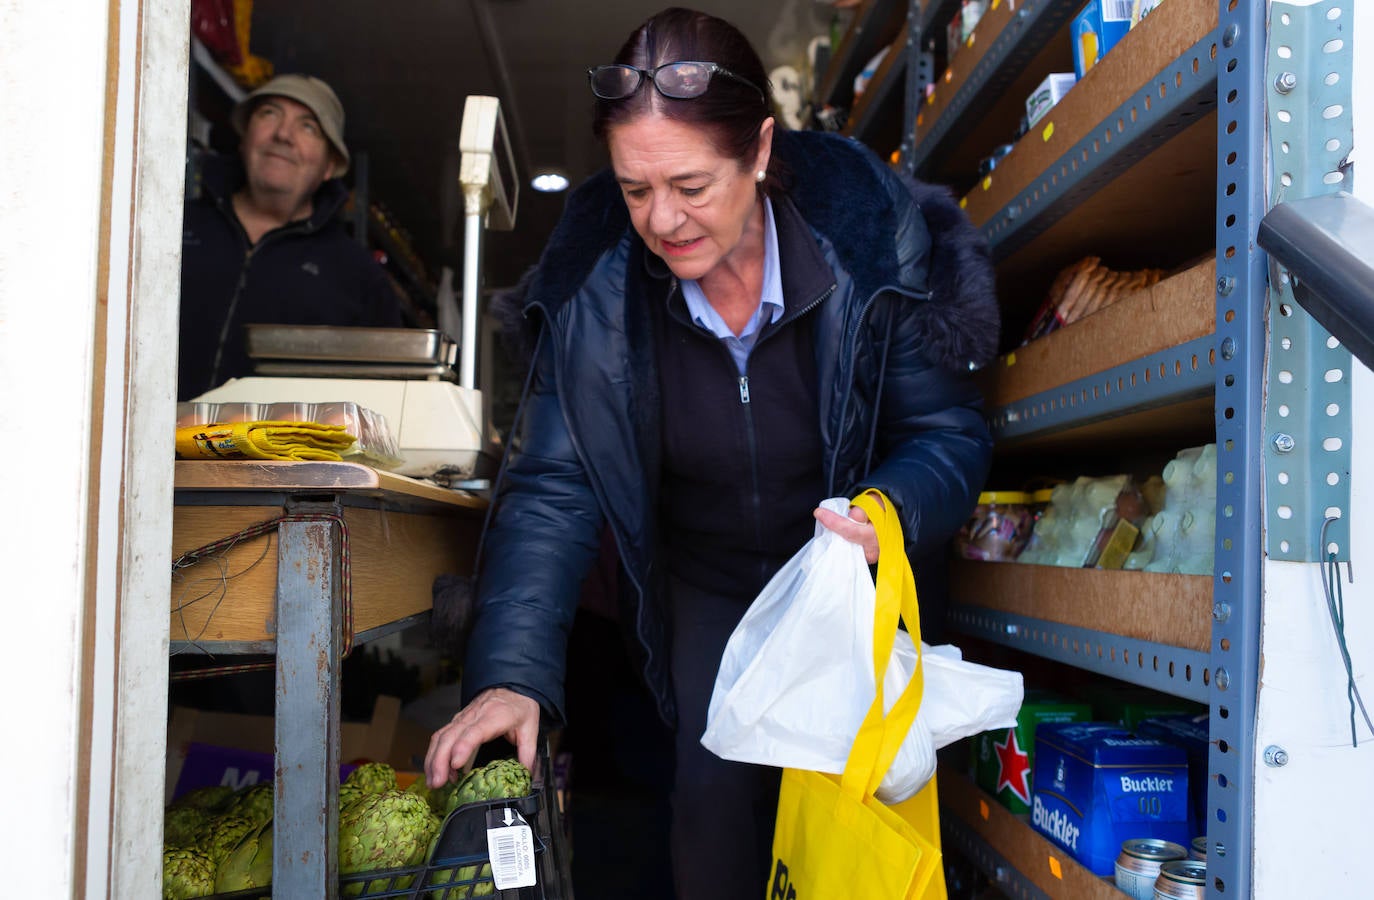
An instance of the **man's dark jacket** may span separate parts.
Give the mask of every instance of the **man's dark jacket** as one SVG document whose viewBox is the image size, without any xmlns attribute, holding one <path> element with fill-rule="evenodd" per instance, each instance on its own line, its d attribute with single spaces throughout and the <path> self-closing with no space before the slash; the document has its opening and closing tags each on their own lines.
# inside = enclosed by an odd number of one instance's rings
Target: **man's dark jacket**
<svg viewBox="0 0 1374 900">
<path fill-rule="evenodd" d="M 204 171 L 202 199 L 188 204 L 184 211 L 179 351 L 178 400 L 190 399 L 235 377 L 252 374 L 243 328 L 245 324 L 319 325 L 396 327 L 402 324 L 398 298 L 382 267 L 346 231 L 337 214 L 347 197 L 347 189 L 337 178 L 326 181 L 315 194 L 311 216 L 268 232 L 252 247 L 232 208 L 231 194 L 244 182 L 241 166 L 211 158 Z"/>
<path fill-rule="evenodd" d="M 666 722 L 676 719 L 666 657 L 669 643 L 659 587 L 663 565 L 656 552 L 661 445 L 658 387 L 649 303 L 665 303 L 676 284 L 653 277 L 613 176 L 603 172 L 575 191 L 541 261 L 522 287 L 525 318 L 538 333 L 530 385 L 522 407 L 520 438 L 506 467 L 477 573 L 475 623 L 467 645 L 463 685 L 466 700 L 487 687 L 506 686 L 537 699 L 547 715 L 562 720 L 566 644 L 583 578 L 596 556 L 603 522 L 613 534 L 621 563 L 622 619 L 632 630 L 645 679 Z M 986 247 L 946 191 L 899 178 L 862 146 L 833 135 L 777 132 L 772 150 L 790 174 L 789 189 L 773 202 L 792 203 L 810 228 L 834 288 L 812 311 L 826 496 L 852 496 L 870 486 L 884 491 L 897 505 L 913 557 L 938 546 L 966 519 L 987 474 L 992 446 L 969 370 L 988 361 L 996 351 L 998 316 Z"/>
</svg>

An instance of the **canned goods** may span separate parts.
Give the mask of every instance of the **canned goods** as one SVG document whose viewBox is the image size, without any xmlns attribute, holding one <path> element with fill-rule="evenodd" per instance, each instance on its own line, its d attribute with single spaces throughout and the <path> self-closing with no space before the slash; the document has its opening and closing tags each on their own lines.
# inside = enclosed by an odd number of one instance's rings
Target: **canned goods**
<svg viewBox="0 0 1374 900">
<path fill-rule="evenodd" d="M 1207 857 L 1207 843 L 1206 836 L 1202 835 L 1192 839 L 1190 847 L 1189 858 L 1195 860 L 1206 861 Z"/>
<path fill-rule="evenodd" d="M 1206 867 L 1204 862 L 1189 859 L 1166 862 L 1162 865 L 1154 887 L 1153 900 L 1203 900 L 1205 893 Z"/>
<path fill-rule="evenodd" d="M 1140 838 L 1125 841 L 1115 863 L 1115 883 L 1120 890 L 1136 900 L 1154 900 L 1156 879 L 1163 863 L 1186 859 L 1187 851 L 1179 844 L 1157 838 Z"/>
</svg>

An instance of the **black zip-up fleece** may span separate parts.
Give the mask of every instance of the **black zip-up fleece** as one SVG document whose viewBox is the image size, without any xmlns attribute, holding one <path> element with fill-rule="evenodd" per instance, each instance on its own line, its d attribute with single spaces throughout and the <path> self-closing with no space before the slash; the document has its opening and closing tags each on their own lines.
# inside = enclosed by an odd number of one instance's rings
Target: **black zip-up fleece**
<svg viewBox="0 0 1374 900">
<path fill-rule="evenodd" d="M 810 312 L 835 289 L 835 279 L 791 201 L 782 196 L 774 205 L 782 272 L 784 312 L 777 322 L 763 326 L 742 375 L 721 339 L 691 321 L 680 287 L 658 258 L 648 255 L 648 269 L 668 280 L 672 287 L 665 313 L 657 317 L 655 336 L 663 414 L 663 456 L 660 519 L 664 562 L 669 573 L 693 586 L 748 602 L 814 532 L 813 508 L 825 495 L 822 442 L 817 427 L 819 399 Z"/>
<path fill-rule="evenodd" d="M 399 300 L 381 265 L 348 235 L 337 215 L 347 196 L 347 189 L 337 178 L 325 182 L 316 193 L 311 216 L 268 232 L 252 247 L 232 208 L 232 194 L 243 182 L 242 167 L 213 160 L 204 177 L 205 197 L 186 206 L 183 222 L 182 275 L 179 338 L 178 400 L 186 400 L 218 386 L 228 379 L 252 374 L 252 366 L 246 351 L 244 324 L 261 324 L 399 327 L 402 323 Z"/>
</svg>

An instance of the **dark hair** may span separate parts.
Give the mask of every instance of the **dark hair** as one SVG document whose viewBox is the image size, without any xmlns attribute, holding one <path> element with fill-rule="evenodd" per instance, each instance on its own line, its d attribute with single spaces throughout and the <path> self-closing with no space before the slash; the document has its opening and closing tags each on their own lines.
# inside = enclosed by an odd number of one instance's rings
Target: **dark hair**
<svg viewBox="0 0 1374 900">
<path fill-rule="evenodd" d="M 771 86 L 762 61 L 746 37 L 733 25 L 720 18 L 676 6 L 659 12 L 640 25 L 627 40 L 612 62 L 647 69 L 678 61 L 712 62 L 722 66 L 757 86 L 764 96 L 749 85 L 725 76 L 713 77 L 706 93 L 696 98 L 682 100 L 663 97 L 646 78 L 634 95 L 618 100 L 597 99 L 592 126 L 594 135 L 604 143 L 612 127 L 654 112 L 670 119 L 700 127 L 721 154 L 745 163 L 756 154 L 762 123 L 773 114 Z M 781 169 L 776 155 L 771 155 L 763 190 L 769 194 L 778 186 Z"/>
</svg>

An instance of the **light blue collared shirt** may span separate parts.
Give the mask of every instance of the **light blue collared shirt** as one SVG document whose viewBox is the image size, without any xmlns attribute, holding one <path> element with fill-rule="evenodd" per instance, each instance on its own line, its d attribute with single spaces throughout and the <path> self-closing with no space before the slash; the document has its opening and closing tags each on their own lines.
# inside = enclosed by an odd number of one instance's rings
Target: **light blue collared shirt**
<svg viewBox="0 0 1374 900">
<path fill-rule="evenodd" d="M 776 322 L 784 313 L 777 235 L 771 201 L 764 197 L 765 230 L 764 235 L 765 254 L 761 301 L 754 314 L 737 336 L 733 332 L 711 305 L 696 280 L 682 280 L 681 287 L 685 301 L 693 321 L 719 337 L 730 352 L 741 375 L 745 374 L 748 357 L 764 324 Z"/>
</svg>

